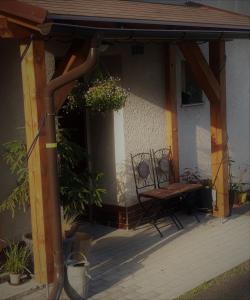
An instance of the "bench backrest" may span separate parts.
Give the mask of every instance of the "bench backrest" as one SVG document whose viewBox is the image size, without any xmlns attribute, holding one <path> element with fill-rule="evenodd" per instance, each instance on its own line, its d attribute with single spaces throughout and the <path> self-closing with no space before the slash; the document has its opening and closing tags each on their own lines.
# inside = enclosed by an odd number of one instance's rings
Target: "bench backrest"
<svg viewBox="0 0 250 300">
<path fill-rule="evenodd" d="M 133 156 L 131 153 L 131 159 L 136 189 L 137 195 L 139 190 L 150 187 L 156 188 L 156 183 L 154 174 L 152 157 L 150 152 L 143 152 L 145 153 L 140 153 Z"/>
<path fill-rule="evenodd" d="M 155 151 L 156 150 L 151 150 L 152 155 L 154 164 L 154 169 L 157 185 L 159 187 L 170 183 L 172 178 L 174 178 L 173 168 L 172 163 L 172 155 L 171 148 L 162 148 Z"/>
</svg>

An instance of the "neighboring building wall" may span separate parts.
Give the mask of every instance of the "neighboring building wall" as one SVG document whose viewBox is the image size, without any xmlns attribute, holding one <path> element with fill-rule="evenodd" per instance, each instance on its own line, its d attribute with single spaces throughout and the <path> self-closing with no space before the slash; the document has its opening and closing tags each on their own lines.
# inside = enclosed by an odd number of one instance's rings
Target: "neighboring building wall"
<svg viewBox="0 0 250 300">
<path fill-rule="evenodd" d="M 1 67 L 0 72 L 0 108 L 0 151 L 2 154 L 2 144 L 17 139 L 24 139 L 25 135 L 24 128 L 24 117 L 22 91 L 19 49 L 18 43 L 12 40 L 2 39 L 0 42 L 0 63 Z M 11 240 L 14 239 L 19 239 L 25 233 L 30 232 L 31 228 L 30 223 L 30 213 L 28 210 L 25 214 L 22 209 L 17 211 L 14 218 L 12 218 L 11 213 L 4 213 L 0 214 L 0 238 Z M 15 179 L 11 174 L 9 169 L 0 157 L 0 201 L 4 200 L 15 186 Z"/>
<path fill-rule="evenodd" d="M 207 5 L 208 5 L 223 9 L 236 12 L 237 13 L 248 15 L 250 15 L 250 2 L 247 0 L 199 0 L 195 2 L 198 2 L 202 4 Z"/>
</svg>

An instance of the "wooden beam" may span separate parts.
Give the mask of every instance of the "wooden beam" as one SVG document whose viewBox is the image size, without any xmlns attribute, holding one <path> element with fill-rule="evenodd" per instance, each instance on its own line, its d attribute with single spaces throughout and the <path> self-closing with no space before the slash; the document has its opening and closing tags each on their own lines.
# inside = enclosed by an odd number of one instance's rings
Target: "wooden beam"
<svg viewBox="0 0 250 300">
<path fill-rule="evenodd" d="M 227 133 L 226 92 L 226 70 L 225 41 L 219 40 L 221 41 L 213 41 L 209 42 L 209 62 L 212 70 L 220 85 L 220 102 L 216 103 L 212 102 L 210 105 L 211 133 L 211 149 L 212 171 L 213 182 L 215 182 L 215 186 L 217 193 L 217 211 L 215 211 L 215 215 L 225 217 L 229 215 L 229 166 L 229 162 L 227 144 L 228 140 Z"/>
<path fill-rule="evenodd" d="M 30 37 L 32 31 L 26 29 L 22 27 L 12 23 L 8 21 L 8 19 L 2 16 L 0 16 L 0 38 L 15 38 L 22 39 Z"/>
<path fill-rule="evenodd" d="M 86 60 L 89 48 L 89 43 L 85 41 L 84 45 L 79 45 L 79 42 L 74 42 L 76 43 L 73 43 L 67 54 L 65 58 L 62 62 L 55 74 L 55 77 L 59 76 L 64 74 L 75 67 L 80 65 L 81 64 Z M 76 81 L 74 81 L 67 84 L 57 91 L 56 92 L 54 97 L 55 101 L 55 106 L 57 111 L 61 108 L 67 97 L 76 83 Z"/>
<path fill-rule="evenodd" d="M 43 128 L 39 138 L 29 159 L 28 164 L 30 199 L 31 210 L 32 232 L 35 272 L 36 280 L 41 283 L 50 283 L 53 279 L 53 258 L 52 239 L 50 233 L 50 220 L 53 216 L 50 205 L 48 194 L 47 159 L 45 145 L 45 129 Z M 41 121 L 45 115 L 45 111 L 43 95 L 44 88 L 46 84 L 45 54 L 44 45 L 44 41 L 40 40 L 34 40 L 31 44 L 21 64 L 23 89 L 26 136 L 27 147 L 29 148 L 37 133 Z M 26 46 L 25 44 L 20 44 L 20 53 L 22 54 Z"/>
<path fill-rule="evenodd" d="M 208 98 L 210 102 L 220 102 L 220 87 L 218 81 L 214 75 L 201 51 L 200 47 L 194 42 L 190 41 L 179 42 L 178 45 L 183 55 L 190 67 L 196 80 L 199 85 L 203 90 Z"/>
<path fill-rule="evenodd" d="M 178 134 L 178 122 L 177 109 L 176 86 L 176 47 L 171 44 L 167 44 L 166 47 L 166 109 L 167 131 L 167 147 L 171 146 L 173 160 L 174 178 L 171 178 L 171 181 L 175 182 L 179 182 L 179 157 Z"/>
</svg>

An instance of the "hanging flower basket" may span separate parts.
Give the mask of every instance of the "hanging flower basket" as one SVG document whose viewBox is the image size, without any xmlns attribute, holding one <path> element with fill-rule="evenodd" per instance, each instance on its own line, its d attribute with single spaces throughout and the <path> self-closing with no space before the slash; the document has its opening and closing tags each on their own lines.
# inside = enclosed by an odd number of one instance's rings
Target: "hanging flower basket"
<svg viewBox="0 0 250 300">
<path fill-rule="evenodd" d="M 115 110 L 116 111 L 124 107 L 126 100 L 128 96 L 128 91 L 120 86 L 119 85 L 120 78 L 109 77 L 102 80 L 98 80 L 94 82 L 94 84 L 90 87 L 86 93 L 85 97 L 86 103 L 86 107 L 90 108 L 93 111 L 103 112 Z"/>
</svg>

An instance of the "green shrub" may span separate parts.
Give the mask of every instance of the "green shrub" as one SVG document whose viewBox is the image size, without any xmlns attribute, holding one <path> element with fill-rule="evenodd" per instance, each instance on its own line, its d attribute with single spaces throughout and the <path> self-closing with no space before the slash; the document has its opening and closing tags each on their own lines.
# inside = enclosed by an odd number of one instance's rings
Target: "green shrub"
<svg viewBox="0 0 250 300">
<path fill-rule="evenodd" d="M 0 213 L 9 210 L 12 212 L 12 216 L 14 217 L 14 213 L 16 208 L 22 207 L 25 211 L 26 206 L 29 205 L 29 190 L 28 175 L 26 153 L 26 144 L 19 140 L 15 140 L 10 142 L 3 144 L 3 152 L 2 157 L 3 159 L 9 167 L 11 171 L 11 173 L 15 175 L 16 179 L 16 186 L 5 200 L 0 203 Z"/>
</svg>

